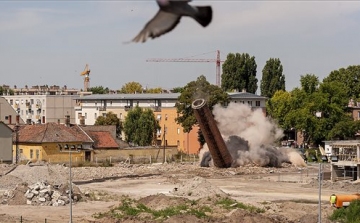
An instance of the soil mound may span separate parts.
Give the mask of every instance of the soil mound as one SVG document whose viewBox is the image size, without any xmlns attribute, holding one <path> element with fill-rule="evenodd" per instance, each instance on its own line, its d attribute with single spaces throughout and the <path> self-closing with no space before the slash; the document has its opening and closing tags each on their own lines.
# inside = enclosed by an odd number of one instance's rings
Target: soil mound
<svg viewBox="0 0 360 223">
<path fill-rule="evenodd" d="M 176 196 L 189 197 L 194 197 L 198 198 L 205 197 L 210 197 L 214 195 L 227 195 L 222 190 L 215 186 L 209 183 L 205 178 L 199 177 L 193 177 L 195 178 L 188 179 L 184 181 L 183 181 L 175 187 L 173 191 L 169 192 Z"/>
</svg>

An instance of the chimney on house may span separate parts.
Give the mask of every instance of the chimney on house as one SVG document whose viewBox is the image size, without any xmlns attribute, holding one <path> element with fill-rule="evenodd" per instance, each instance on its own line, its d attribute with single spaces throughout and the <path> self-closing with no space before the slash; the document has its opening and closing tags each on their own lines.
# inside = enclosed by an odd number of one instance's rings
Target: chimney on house
<svg viewBox="0 0 360 223">
<path fill-rule="evenodd" d="M 20 123 L 20 115 L 16 115 L 16 125 L 19 125 Z"/>
<path fill-rule="evenodd" d="M 12 116 L 10 115 L 8 115 L 8 124 L 10 124 L 11 126 L 12 122 Z"/>
<path fill-rule="evenodd" d="M 66 115 L 65 118 L 65 124 L 66 126 L 70 126 L 70 115 Z"/>
<path fill-rule="evenodd" d="M 80 119 L 80 125 L 85 126 L 85 116 L 81 116 Z"/>
</svg>

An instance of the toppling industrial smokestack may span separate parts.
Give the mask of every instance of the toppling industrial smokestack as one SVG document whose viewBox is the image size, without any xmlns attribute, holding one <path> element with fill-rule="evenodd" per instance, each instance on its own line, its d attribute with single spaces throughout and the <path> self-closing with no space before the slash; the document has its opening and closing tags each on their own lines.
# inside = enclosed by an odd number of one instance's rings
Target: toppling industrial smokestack
<svg viewBox="0 0 360 223">
<path fill-rule="evenodd" d="M 208 147 L 215 166 L 221 168 L 226 168 L 231 167 L 233 161 L 231 156 L 225 144 L 224 140 L 221 135 L 213 116 L 204 99 L 198 99 L 192 102 L 192 106 L 194 113 L 206 142 Z"/>
<path fill-rule="evenodd" d="M 225 142 L 227 148 L 233 159 L 232 167 L 236 167 L 251 164 L 255 164 L 260 166 L 281 167 L 281 163 L 291 163 L 296 166 L 307 166 L 299 153 L 292 149 L 288 148 L 278 148 L 274 146 L 276 141 L 283 136 L 283 130 L 278 127 L 272 120 L 264 116 L 261 109 L 257 109 L 253 110 L 250 106 L 240 103 L 230 103 L 226 108 L 220 105 L 215 105 L 213 110 L 214 118 Z M 214 161 L 210 152 L 209 146 L 205 144 L 203 148 L 200 152 L 200 165 L 204 167 L 214 165 Z"/>
</svg>

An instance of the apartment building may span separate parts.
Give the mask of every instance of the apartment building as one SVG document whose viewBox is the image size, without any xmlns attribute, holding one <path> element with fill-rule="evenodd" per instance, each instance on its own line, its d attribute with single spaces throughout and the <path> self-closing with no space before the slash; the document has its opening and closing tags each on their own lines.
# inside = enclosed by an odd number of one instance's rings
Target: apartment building
<svg viewBox="0 0 360 223">
<path fill-rule="evenodd" d="M 7 101 L 9 105 L 13 107 L 22 120 L 24 120 L 26 124 L 42 124 L 52 122 L 61 123 L 65 123 L 65 116 L 68 115 L 70 116 L 70 120 L 73 124 L 75 121 L 75 112 L 74 108 L 76 104 L 74 99 L 77 95 L 28 95 L 7 95 L 1 96 Z"/>
</svg>

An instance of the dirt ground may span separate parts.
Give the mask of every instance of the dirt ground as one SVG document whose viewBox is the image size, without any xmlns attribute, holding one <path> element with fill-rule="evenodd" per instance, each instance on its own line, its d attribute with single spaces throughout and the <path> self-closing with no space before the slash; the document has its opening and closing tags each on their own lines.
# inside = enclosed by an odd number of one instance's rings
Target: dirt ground
<svg viewBox="0 0 360 223">
<path fill-rule="evenodd" d="M 263 209 L 265 213 L 253 213 L 240 209 L 224 210 L 217 212 L 215 207 L 209 215 L 218 220 L 206 221 L 187 214 L 170 217 L 162 222 L 242 222 L 246 223 L 257 222 L 300 222 L 307 223 L 318 222 L 319 204 L 319 190 L 317 178 L 318 165 L 308 165 L 305 169 L 285 164 L 282 168 L 269 168 L 250 166 L 224 169 L 199 167 L 197 163 L 184 163 L 180 164 L 160 164 L 138 165 L 117 164 L 112 167 L 80 167 L 72 168 L 72 180 L 75 185 L 87 199 L 63 206 L 51 206 L 27 205 L 26 200 L 22 196 L 24 191 L 16 193 L 6 199 L 3 197 L 11 191 L 15 191 L 23 183 L 33 184 L 37 181 L 46 181 L 52 184 L 66 183 L 69 178 L 69 168 L 63 165 L 40 164 L 36 165 L 23 165 L 17 166 L 0 164 L 0 222 L 23 222 L 27 223 L 44 222 L 69 222 L 71 213 L 73 222 L 133 222 L 156 222 L 145 216 L 123 219 L 118 221 L 111 219 L 96 219 L 93 215 L 101 212 L 105 212 L 118 205 L 124 196 L 135 199 L 154 208 L 165 208 L 174 203 L 187 202 L 184 200 L 195 200 L 210 207 L 214 205 L 209 203 L 210 197 L 219 196 L 226 196 L 237 201 Z M 360 185 L 347 181 L 333 183 L 324 180 L 321 189 L 321 210 L 323 223 L 331 222 L 326 218 L 334 211 L 329 203 L 329 198 L 332 193 L 355 193 L 360 191 Z M 324 167 L 328 170 L 329 166 Z"/>
</svg>

